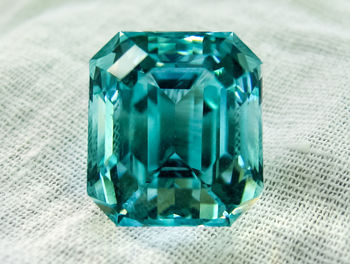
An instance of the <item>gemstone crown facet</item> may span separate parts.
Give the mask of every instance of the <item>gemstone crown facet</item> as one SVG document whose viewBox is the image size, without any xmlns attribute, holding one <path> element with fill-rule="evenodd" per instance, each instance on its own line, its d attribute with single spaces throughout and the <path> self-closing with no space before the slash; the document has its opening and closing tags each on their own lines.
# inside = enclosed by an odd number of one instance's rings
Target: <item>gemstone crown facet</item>
<svg viewBox="0 0 350 264">
<path fill-rule="evenodd" d="M 87 191 L 94 201 L 116 225 L 132 226 L 153 225 L 175 226 L 180 225 L 228 226 L 259 197 L 263 188 L 261 101 L 262 86 L 261 62 L 245 44 L 232 32 L 118 32 L 90 61 L 90 70 Z"/>
</svg>

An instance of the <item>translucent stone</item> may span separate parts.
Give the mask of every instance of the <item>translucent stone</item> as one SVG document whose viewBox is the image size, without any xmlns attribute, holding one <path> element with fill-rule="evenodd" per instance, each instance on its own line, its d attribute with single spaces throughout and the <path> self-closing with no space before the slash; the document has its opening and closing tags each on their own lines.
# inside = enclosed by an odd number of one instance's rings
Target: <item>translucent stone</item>
<svg viewBox="0 0 350 264">
<path fill-rule="evenodd" d="M 88 148 L 88 167 L 87 190 L 97 205 L 118 225 L 132 226 L 153 225 L 175 226 L 180 225 L 197 225 L 228 226 L 259 197 L 263 187 L 261 97 L 262 80 L 260 68 L 261 62 L 241 41 L 235 34 L 228 32 L 119 32 L 90 61 L 89 127 Z"/>
</svg>

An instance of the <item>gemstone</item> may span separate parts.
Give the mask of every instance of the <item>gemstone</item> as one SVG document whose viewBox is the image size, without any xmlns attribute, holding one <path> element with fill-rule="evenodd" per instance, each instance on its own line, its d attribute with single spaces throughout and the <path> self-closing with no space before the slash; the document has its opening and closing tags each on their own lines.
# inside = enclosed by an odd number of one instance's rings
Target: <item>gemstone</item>
<svg viewBox="0 0 350 264">
<path fill-rule="evenodd" d="M 90 61 L 90 77 L 88 127 L 88 160 L 87 193 L 115 224 L 125 226 L 147 226 L 160 225 L 167 226 L 190 225 L 228 226 L 253 204 L 261 194 L 263 187 L 261 98 L 262 87 L 261 62 L 247 46 L 232 32 L 118 32 Z"/>
</svg>

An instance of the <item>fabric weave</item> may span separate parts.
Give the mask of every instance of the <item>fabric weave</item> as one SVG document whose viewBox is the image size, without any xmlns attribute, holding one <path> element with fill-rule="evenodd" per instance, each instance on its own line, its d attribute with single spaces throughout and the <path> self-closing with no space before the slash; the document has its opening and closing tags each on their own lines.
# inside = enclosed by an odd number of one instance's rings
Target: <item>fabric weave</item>
<svg viewBox="0 0 350 264">
<path fill-rule="evenodd" d="M 1 174 L 0 197 L 0 263 L 240 263 L 350 263 L 350 30 L 350 2 L 345 0 L 308 0 L 282 1 L 278 0 L 238 1 L 181 0 L 173 1 L 51 1 L 1 0 L 0 7 L 0 167 Z M 264 130 L 264 166 L 265 188 L 262 198 L 230 228 L 186 227 L 117 228 L 97 207 L 86 194 L 88 76 L 88 61 L 118 30 L 193 30 L 234 31 L 263 60 L 264 92 L 263 108 Z"/>
</svg>

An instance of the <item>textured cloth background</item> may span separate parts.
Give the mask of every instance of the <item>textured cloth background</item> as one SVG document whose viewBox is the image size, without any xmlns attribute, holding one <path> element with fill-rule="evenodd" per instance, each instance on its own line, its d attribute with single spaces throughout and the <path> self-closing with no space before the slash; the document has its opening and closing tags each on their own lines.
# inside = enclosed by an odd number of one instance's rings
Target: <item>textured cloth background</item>
<svg viewBox="0 0 350 264">
<path fill-rule="evenodd" d="M 350 29 L 350 0 L 245 1 L 220 0 L 127 1 L 29 1 L 1 0 L 0 7 L 0 263 L 246 263 L 350 263 Z M 230 228 L 189 227 L 117 228 L 86 195 L 88 75 L 88 59 L 120 29 L 125 30 L 199 30 L 234 31 L 247 43 L 264 62 L 264 159 L 266 188 L 260 201 Z"/>
</svg>

